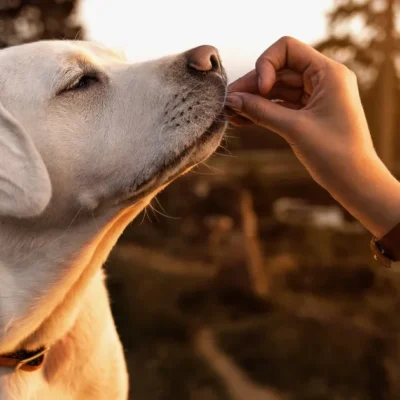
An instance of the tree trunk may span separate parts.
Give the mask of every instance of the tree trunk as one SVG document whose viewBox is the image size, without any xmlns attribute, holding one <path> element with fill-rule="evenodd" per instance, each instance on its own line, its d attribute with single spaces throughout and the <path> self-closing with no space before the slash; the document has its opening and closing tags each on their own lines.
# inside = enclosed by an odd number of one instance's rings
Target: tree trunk
<svg viewBox="0 0 400 400">
<path fill-rule="evenodd" d="M 384 52 L 384 59 L 381 66 L 380 77 L 377 82 L 379 86 L 378 91 L 379 94 L 376 103 L 378 115 L 378 127 L 379 131 L 378 152 L 384 162 L 389 169 L 395 170 L 395 143 L 396 107 L 397 75 L 393 59 L 395 46 L 395 30 L 394 28 L 395 14 L 394 0 L 388 0 L 387 11 L 387 17 L 386 36 Z"/>
<path fill-rule="evenodd" d="M 385 60 L 382 67 L 382 80 L 377 84 L 380 84 L 379 91 L 379 95 L 376 104 L 378 115 L 378 127 L 379 131 L 378 152 L 384 162 L 389 169 L 394 170 L 395 168 L 395 155 L 396 151 L 395 147 L 396 141 L 395 141 L 396 98 L 396 93 L 397 79 L 395 75 L 395 67 L 392 65 L 391 60 Z"/>
</svg>

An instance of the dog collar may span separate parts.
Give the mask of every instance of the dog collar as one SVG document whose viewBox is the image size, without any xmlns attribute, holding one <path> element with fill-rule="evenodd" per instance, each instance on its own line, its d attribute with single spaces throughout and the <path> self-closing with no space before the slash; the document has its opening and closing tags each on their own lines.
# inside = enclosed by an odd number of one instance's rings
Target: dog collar
<svg viewBox="0 0 400 400">
<path fill-rule="evenodd" d="M 16 370 L 21 370 L 30 372 L 38 370 L 43 364 L 45 359 L 46 354 L 49 350 L 49 347 L 42 347 L 34 351 L 21 350 L 11 353 L 0 355 L 0 367 L 13 368 Z"/>
</svg>

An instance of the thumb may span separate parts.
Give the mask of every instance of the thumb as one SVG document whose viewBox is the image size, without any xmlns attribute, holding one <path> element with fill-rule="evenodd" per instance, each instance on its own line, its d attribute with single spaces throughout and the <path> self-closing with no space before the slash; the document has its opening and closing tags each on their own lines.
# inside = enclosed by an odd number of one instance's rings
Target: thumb
<svg viewBox="0 0 400 400">
<path fill-rule="evenodd" d="M 233 92 L 228 94 L 226 101 L 226 106 L 230 108 L 240 115 L 250 120 L 255 124 L 271 130 L 285 137 L 291 134 L 295 126 L 296 112 L 292 109 L 282 106 L 260 96 L 248 93 L 240 92 Z"/>
</svg>

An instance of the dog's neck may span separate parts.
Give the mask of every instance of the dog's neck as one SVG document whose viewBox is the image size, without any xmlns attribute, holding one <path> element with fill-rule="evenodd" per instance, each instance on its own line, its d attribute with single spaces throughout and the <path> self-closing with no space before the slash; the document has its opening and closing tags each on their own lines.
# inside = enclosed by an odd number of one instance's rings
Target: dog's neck
<svg viewBox="0 0 400 400">
<path fill-rule="evenodd" d="M 106 214 L 101 217 L 72 221 L 68 225 L 51 230 L 46 229 L 42 231 L 13 223 L 0 222 L 0 354 L 14 351 L 18 348 L 34 349 L 43 345 L 51 345 L 71 328 L 79 311 L 79 299 L 83 296 L 86 289 L 105 261 L 115 243 L 126 227 L 148 203 L 153 196 L 150 196 L 132 206 Z"/>
</svg>

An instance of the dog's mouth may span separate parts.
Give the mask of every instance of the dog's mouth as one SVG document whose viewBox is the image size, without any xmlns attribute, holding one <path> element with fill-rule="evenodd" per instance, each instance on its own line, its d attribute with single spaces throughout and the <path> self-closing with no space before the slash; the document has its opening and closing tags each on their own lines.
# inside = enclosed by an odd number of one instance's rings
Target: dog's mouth
<svg viewBox="0 0 400 400">
<path fill-rule="evenodd" d="M 205 130 L 203 134 L 195 140 L 175 157 L 164 164 L 158 170 L 152 177 L 142 183 L 132 191 L 130 191 L 118 201 L 118 203 L 125 202 L 133 203 L 145 197 L 155 191 L 156 189 L 167 185 L 183 173 L 189 170 L 194 166 L 208 158 L 219 144 L 223 136 L 227 123 L 227 116 L 223 107 L 209 127 Z"/>
<path fill-rule="evenodd" d="M 202 148 L 217 135 L 223 131 L 227 120 L 224 109 L 222 110 L 213 121 L 207 130 L 198 138 L 190 145 L 185 148 L 178 156 L 171 160 L 167 163 L 158 171 L 157 175 L 161 175 L 166 172 L 175 168 L 182 164 L 182 169 L 186 169 L 191 167 L 190 162 L 187 166 L 185 162 L 184 162 L 187 157 L 191 158 L 190 155 L 195 156 L 193 152 L 201 153 Z M 196 160 L 197 157 L 192 157 L 191 160 L 194 165 L 203 160 Z M 180 171 L 176 173 L 178 175 L 183 172 Z M 208 154 L 203 157 L 204 158 L 208 156 Z M 198 156 L 201 158 L 201 155 Z"/>
</svg>

